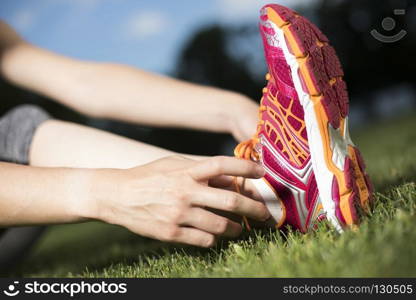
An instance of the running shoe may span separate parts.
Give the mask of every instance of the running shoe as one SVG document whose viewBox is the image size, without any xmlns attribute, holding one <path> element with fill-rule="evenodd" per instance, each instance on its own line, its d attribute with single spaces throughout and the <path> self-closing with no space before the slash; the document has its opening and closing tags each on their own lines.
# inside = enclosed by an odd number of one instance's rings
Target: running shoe
<svg viewBox="0 0 416 300">
<path fill-rule="evenodd" d="M 277 226 L 288 224 L 304 232 L 313 226 L 316 222 L 326 218 L 340 231 L 347 225 L 359 224 L 359 210 L 368 211 L 371 200 L 372 188 L 360 153 L 351 140 L 348 129 L 348 96 L 341 66 L 334 49 L 329 45 L 328 40 L 317 27 L 294 11 L 280 5 L 270 4 L 261 9 L 260 26 L 269 73 L 266 75 L 267 85 L 264 89 L 259 111 L 259 122 L 256 135 L 252 139 L 237 146 L 235 156 L 261 162 L 268 174 L 261 180 L 253 181 L 264 196 L 272 200 L 271 191 L 275 192 L 274 206 L 268 205 L 271 215 L 277 210 L 275 219 L 280 221 Z M 278 218 L 281 210 L 285 211 L 284 221 Z"/>
</svg>

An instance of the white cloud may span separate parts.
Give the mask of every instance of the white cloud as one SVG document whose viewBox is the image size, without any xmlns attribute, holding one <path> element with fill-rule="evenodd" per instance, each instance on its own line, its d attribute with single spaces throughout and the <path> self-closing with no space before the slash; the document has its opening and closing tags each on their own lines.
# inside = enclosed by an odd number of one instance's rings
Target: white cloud
<svg viewBox="0 0 416 300">
<path fill-rule="evenodd" d="M 64 4 L 73 6 L 78 8 L 87 10 L 92 9 L 96 7 L 100 4 L 105 3 L 105 1 L 103 0 L 43 0 L 43 1 L 45 5 L 54 4 L 58 3 L 59 4 Z"/>
<path fill-rule="evenodd" d="M 278 0 L 274 1 L 268 0 L 216 0 L 216 4 L 219 15 L 220 18 L 225 21 L 230 20 L 234 21 L 239 19 L 243 19 L 243 21 L 247 21 L 247 19 L 251 19 L 256 20 L 259 14 L 261 7 L 267 4 L 274 2 L 274 3 L 293 8 L 293 7 L 304 4 L 313 4 L 316 0 Z"/>
<path fill-rule="evenodd" d="M 270 2 L 269 0 L 230 0 L 217 0 L 218 10 L 225 16 L 233 18 L 249 17 L 254 14 L 258 14 L 259 9 L 264 5 Z"/>
<path fill-rule="evenodd" d="M 159 11 L 142 11 L 130 17 L 125 24 L 124 32 L 128 38 L 137 39 L 143 39 L 160 34 L 167 26 L 169 22 L 167 16 L 163 13 Z"/>
<path fill-rule="evenodd" d="M 16 13 L 13 17 L 11 22 L 13 26 L 19 30 L 24 31 L 28 30 L 29 29 L 35 24 L 37 14 L 33 11 L 27 10 L 21 10 Z"/>
<path fill-rule="evenodd" d="M 90 11 L 94 9 L 101 3 L 100 0 L 38 0 L 35 5 L 32 5 L 31 9 L 26 8 L 18 11 L 12 16 L 11 23 L 15 28 L 21 31 L 25 31 L 35 26 L 37 21 L 41 18 L 42 13 L 44 13 L 51 4 L 63 4 L 74 8 L 80 12 L 86 12 Z M 24 7 L 28 7 L 28 5 L 24 5 Z"/>
</svg>

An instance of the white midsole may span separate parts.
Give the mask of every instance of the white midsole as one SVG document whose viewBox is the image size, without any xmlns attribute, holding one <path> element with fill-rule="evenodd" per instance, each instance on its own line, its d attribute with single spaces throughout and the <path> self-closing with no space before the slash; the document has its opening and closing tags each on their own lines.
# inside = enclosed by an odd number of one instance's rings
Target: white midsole
<svg viewBox="0 0 416 300">
<path fill-rule="evenodd" d="M 284 207 L 281 201 L 278 196 L 272 188 L 266 183 L 264 178 L 259 179 L 248 179 L 256 188 L 263 200 L 265 204 L 276 224 L 280 224 L 284 221 L 283 219 L 285 215 Z"/>
<path fill-rule="evenodd" d="M 288 64 L 290 68 L 292 77 L 299 100 L 304 110 L 304 118 L 307 132 L 312 164 L 323 207 L 329 220 L 338 231 L 342 231 L 342 227 L 336 215 L 336 208 L 332 196 L 332 183 L 334 175 L 327 167 L 325 158 L 323 140 L 319 129 L 318 122 L 314 109 L 313 101 L 308 93 L 304 92 L 301 81 L 298 74 L 299 65 L 295 56 L 291 54 L 287 45 L 283 30 L 276 26 L 273 22 L 269 22 L 276 34 L 279 45 L 275 45 L 282 49 Z M 341 151 L 337 160 L 345 159 L 345 154 Z"/>
</svg>

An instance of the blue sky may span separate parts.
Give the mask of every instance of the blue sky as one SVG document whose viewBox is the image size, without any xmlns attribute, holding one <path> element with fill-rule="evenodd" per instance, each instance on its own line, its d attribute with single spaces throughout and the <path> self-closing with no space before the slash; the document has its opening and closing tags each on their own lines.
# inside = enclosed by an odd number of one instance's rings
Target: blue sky
<svg viewBox="0 0 416 300">
<path fill-rule="evenodd" d="M 59 53 L 83 59 L 99 61 L 110 61 L 129 64 L 144 69 L 157 72 L 169 72 L 172 68 L 183 43 L 197 30 L 204 25 L 212 23 L 226 23 L 235 24 L 241 22 L 257 22 L 259 7 L 271 1 L 257 0 L 217 0 L 203 1 L 181 0 L 171 1 L 165 0 L 17 0 L 0 0 L 0 17 L 15 28 L 25 39 L 37 45 Z M 302 0 L 282 0 L 277 2 L 292 6 L 302 2 Z"/>
</svg>

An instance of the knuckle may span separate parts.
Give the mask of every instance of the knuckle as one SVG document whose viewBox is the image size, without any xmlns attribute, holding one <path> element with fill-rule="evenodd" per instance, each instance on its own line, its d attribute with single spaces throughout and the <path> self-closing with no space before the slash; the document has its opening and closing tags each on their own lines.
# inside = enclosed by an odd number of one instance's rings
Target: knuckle
<svg viewBox="0 0 416 300">
<path fill-rule="evenodd" d="M 223 234 L 227 231 L 228 225 L 229 222 L 225 219 L 218 219 L 215 226 L 215 230 L 216 234 Z"/>
<path fill-rule="evenodd" d="M 242 160 L 241 163 L 241 168 L 247 173 L 251 173 L 255 172 L 257 167 L 256 163 L 255 163 L 251 161 L 246 160 Z"/>
<path fill-rule="evenodd" d="M 174 206 L 183 206 L 187 204 L 188 197 L 188 193 L 186 191 L 182 190 L 176 190 L 173 194 L 173 198 L 174 198 L 173 202 Z"/>
<path fill-rule="evenodd" d="M 228 161 L 228 157 L 221 155 L 217 156 L 214 158 L 216 159 L 222 163 L 224 163 L 227 159 Z"/>
<path fill-rule="evenodd" d="M 177 204 L 182 205 L 186 200 L 186 193 L 183 191 L 178 191 L 176 195 Z"/>
<path fill-rule="evenodd" d="M 239 204 L 238 198 L 237 195 L 233 194 L 231 194 L 226 197 L 225 198 L 225 206 L 226 210 L 230 211 L 234 211 L 238 208 Z"/>
<path fill-rule="evenodd" d="M 268 210 L 266 206 L 264 204 L 258 203 L 257 206 L 258 206 L 257 210 L 259 214 L 259 216 L 262 220 L 266 220 L 270 215 Z"/>
<path fill-rule="evenodd" d="M 170 213 L 170 219 L 173 224 L 178 224 L 182 221 L 184 216 L 184 212 L 185 208 L 180 206 L 177 206 L 173 208 Z"/>
<path fill-rule="evenodd" d="M 225 160 L 223 156 L 218 156 L 214 158 L 211 163 L 211 166 L 216 173 L 221 173 L 223 172 L 223 168 L 224 162 Z"/>
<path fill-rule="evenodd" d="M 214 235 L 209 235 L 202 241 L 201 242 L 200 246 L 207 248 L 213 247 L 215 244 L 216 240 Z"/>
<path fill-rule="evenodd" d="M 178 237 L 180 233 L 180 228 L 177 226 L 168 226 L 165 231 L 164 236 L 164 240 L 169 241 L 173 241 L 177 240 Z"/>
<path fill-rule="evenodd" d="M 251 161 L 245 161 L 246 163 L 246 167 L 248 170 L 248 171 L 252 172 L 256 172 L 256 171 L 258 167 L 259 166 L 255 163 Z"/>
</svg>

